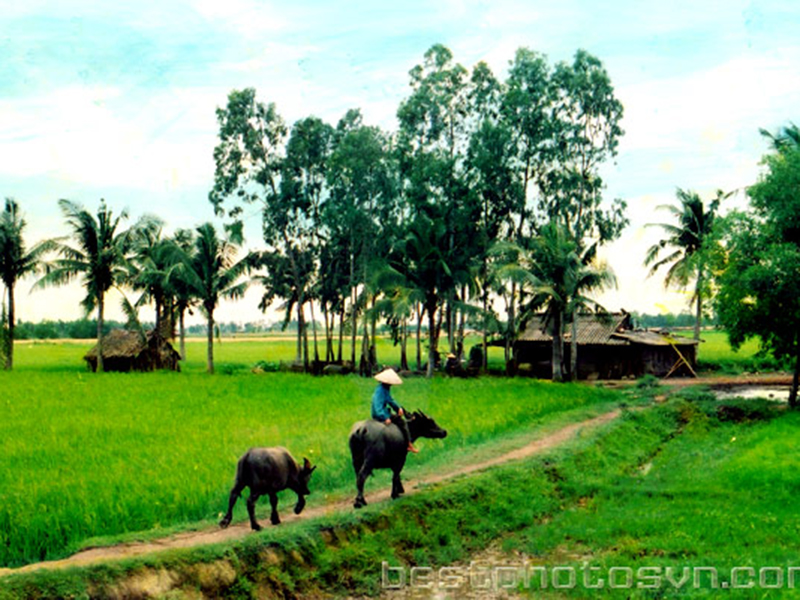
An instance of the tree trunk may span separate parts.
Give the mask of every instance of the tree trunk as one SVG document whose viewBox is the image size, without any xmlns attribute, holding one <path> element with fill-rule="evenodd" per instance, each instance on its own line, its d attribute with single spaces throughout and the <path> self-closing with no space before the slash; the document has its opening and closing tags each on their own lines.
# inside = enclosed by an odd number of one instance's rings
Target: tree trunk
<svg viewBox="0 0 800 600">
<path fill-rule="evenodd" d="M 552 380 L 555 382 L 563 382 L 563 334 L 562 315 L 559 310 L 554 317 L 552 332 Z"/>
<path fill-rule="evenodd" d="M 422 307 L 418 307 L 418 312 L 416 334 L 416 355 L 417 371 L 422 371 L 421 358 L 421 330 L 424 313 Z"/>
<path fill-rule="evenodd" d="M 445 316 L 446 317 L 449 352 L 455 352 L 455 316 L 453 291 L 452 290 L 448 293 L 448 297 Z"/>
<path fill-rule="evenodd" d="M 508 314 L 507 332 L 506 337 L 506 363 L 510 360 L 512 341 L 515 336 L 516 321 L 515 309 L 516 287 L 516 282 L 512 282 L 510 299 L 509 303 Z"/>
<path fill-rule="evenodd" d="M 318 364 L 319 360 L 317 329 L 315 316 L 313 304 L 314 305 L 313 298 L 310 303 L 310 308 L 312 324 L 312 328 L 314 349 L 314 359 Z"/>
<path fill-rule="evenodd" d="M 214 373 L 213 338 L 214 326 L 213 309 L 207 309 L 207 371 L 210 375 Z"/>
<path fill-rule="evenodd" d="M 97 334 L 98 342 L 97 347 L 98 351 L 96 372 L 101 373 L 104 371 L 103 351 L 103 328 L 104 306 L 104 294 L 100 293 L 97 298 L 97 306 L 98 313 L 97 326 Z"/>
<path fill-rule="evenodd" d="M 179 310 L 180 348 L 181 361 L 186 361 L 185 329 L 185 312 L 186 308 L 181 306 Z"/>
<path fill-rule="evenodd" d="M 355 242 L 351 241 L 350 274 L 351 303 L 352 317 L 351 346 L 351 363 L 355 369 L 356 345 L 358 327 L 357 310 L 357 296 L 355 280 L 355 257 L 351 250 Z"/>
<path fill-rule="evenodd" d="M 483 348 L 483 353 L 481 371 L 483 373 L 487 372 L 488 362 L 488 292 L 485 291 L 483 297 L 483 330 L 482 334 Z"/>
<path fill-rule="evenodd" d="M 459 319 L 456 342 L 456 353 L 458 356 L 459 361 L 463 358 L 466 317 L 466 311 L 462 309 L 459 314 Z M 467 298 L 467 287 L 463 285 L 461 298 L 462 306 L 466 306 Z"/>
<path fill-rule="evenodd" d="M 407 319 L 403 318 L 401 322 L 401 362 L 400 366 L 401 370 L 409 370 L 407 355 L 407 340 L 408 336 L 407 331 Z"/>
<path fill-rule="evenodd" d="M 369 339 L 369 329 L 367 319 L 367 312 L 365 309 L 361 344 L 361 353 L 359 363 L 359 372 L 362 377 L 370 377 L 372 374 L 372 368 L 370 364 Z"/>
<path fill-rule="evenodd" d="M 8 294 L 8 335 L 5 362 L 5 370 L 13 370 L 14 337 L 15 333 L 15 309 L 14 288 L 13 283 L 7 286 Z"/>
<path fill-rule="evenodd" d="M 800 349 L 796 343 L 795 349 L 796 355 L 796 359 L 791 390 L 790 389 L 789 401 L 789 406 L 792 410 L 797 408 L 798 385 L 800 382 Z"/>
<path fill-rule="evenodd" d="M 337 361 L 342 364 L 343 354 L 343 342 L 344 324 L 344 320 L 345 308 L 344 299 L 342 299 L 342 304 L 340 312 L 339 328 L 338 347 Z"/>
<path fill-rule="evenodd" d="M 377 368 L 377 338 L 376 329 L 377 317 L 374 309 L 377 302 L 377 295 L 372 296 L 372 304 L 371 328 L 370 361 L 372 366 Z"/>
<path fill-rule="evenodd" d="M 436 301 L 429 301 L 426 307 L 429 323 L 429 347 L 427 371 L 426 375 L 428 378 L 432 378 L 434 373 L 436 360 L 435 359 L 437 349 L 436 314 Z"/>
<path fill-rule="evenodd" d="M 694 340 L 700 340 L 700 329 L 702 317 L 701 277 L 699 274 L 698 276 L 695 293 L 696 295 L 696 317 L 694 331 Z"/>
<path fill-rule="evenodd" d="M 578 356 L 577 331 L 577 311 L 572 316 L 571 330 L 570 357 L 570 381 L 576 382 L 578 378 L 577 362 Z"/>
<path fill-rule="evenodd" d="M 309 353 L 308 342 L 307 327 L 304 314 L 303 304 L 302 302 L 298 304 L 299 327 L 301 332 L 302 350 L 302 363 L 304 367 L 304 371 L 308 372 L 309 364 Z"/>
</svg>

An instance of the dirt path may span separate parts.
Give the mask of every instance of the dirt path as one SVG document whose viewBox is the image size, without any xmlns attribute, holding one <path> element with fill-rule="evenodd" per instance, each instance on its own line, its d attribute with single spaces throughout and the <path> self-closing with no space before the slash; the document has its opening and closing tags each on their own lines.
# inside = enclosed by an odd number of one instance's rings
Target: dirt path
<svg viewBox="0 0 800 600">
<path fill-rule="evenodd" d="M 660 384 L 670 387 L 679 388 L 702 385 L 715 388 L 746 386 L 786 386 L 792 384 L 792 375 L 784 373 L 765 373 L 761 374 L 721 375 L 708 375 L 702 374 L 696 378 L 687 377 L 664 379 L 659 380 Z M 636 380 L 598 380 L 594 384 L 611 388 L 623 388 L 630 387 L 636 384 Z"/>
<path fill-rule="evenodd" d="M 252 532 L 246 519 L 225 529 L 215 528 L 178 534 L 165 538 L 148 541 L 88 549 L 61 560 L 35 563 L 14 569 L 0 569 L 0 576 L 29 572 L 41 569 L 54 569 L 88 565 L 105 561 L 118 560 L 164 550 L 192 547 L 223 542 L 243 538 Z M 594 428 L 617 418 L 622 412 L 617 409 L 587 420 L 571 424 L 515 450 L 499 456 L 455 470 L 415 480 L 412 486 L 408 486 L 407 495 L 416 493 L 419 487 L 436 483 L 544 452 L 560 445 L 576 436 L 579 431 Z M 283 517 L 283 523 L 289 524 L 298 521 L 338 512 L 353 511 L 351 499 L 308 509 L 300 515 L 288 513 Z M 370 504 L 386 501 L 391 497 L 389 487 L 365 495 Z"/>
</svg>

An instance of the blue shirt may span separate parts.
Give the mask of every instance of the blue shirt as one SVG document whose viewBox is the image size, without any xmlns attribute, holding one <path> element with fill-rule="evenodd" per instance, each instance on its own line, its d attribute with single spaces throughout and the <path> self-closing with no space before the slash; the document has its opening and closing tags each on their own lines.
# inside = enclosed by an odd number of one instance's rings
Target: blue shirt
<svg viewBox="0 0 800 600">
<path fill-rule="evenodd" d="M 387 407 L 392 407 L 395 411 L 399 411 L 400 407 L 392 398 L 390 392 L 390 386 L 379 384 L 372 397 L 372 406 L 371 410 L 372 418 L 382 421 L 389 419 L 391 415 Z"/>
</svg>

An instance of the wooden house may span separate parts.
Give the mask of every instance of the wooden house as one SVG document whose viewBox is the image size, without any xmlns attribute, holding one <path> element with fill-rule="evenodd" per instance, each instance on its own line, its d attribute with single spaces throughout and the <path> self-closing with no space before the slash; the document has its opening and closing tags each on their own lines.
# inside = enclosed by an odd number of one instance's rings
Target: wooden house
<svg viewBox="0 0 800 600">
<path fill-rule="evenodd" d="M 624 311 L 619 313 L 592 314 L 578 314 L 576 323 L 578 354 L 578 379 L 617 379 L 651 374 L 660 377 L 679 375 L 695 375 L 697 340 L 654 331 L 634 330 L 630 314 Z M 550 325 L 542 315 L 537 315 L 530 322 L 514 344 L 514 361 L 517 372 L 527 372 L 536 377 L 549 379 L 552 374 L 552 337 L 549 330 Z M 569 323 L 565 326 L 564 341 L 564 359 L 565 371 L 569 368 L 572 336 L 572 328 Z"/>
</svg>

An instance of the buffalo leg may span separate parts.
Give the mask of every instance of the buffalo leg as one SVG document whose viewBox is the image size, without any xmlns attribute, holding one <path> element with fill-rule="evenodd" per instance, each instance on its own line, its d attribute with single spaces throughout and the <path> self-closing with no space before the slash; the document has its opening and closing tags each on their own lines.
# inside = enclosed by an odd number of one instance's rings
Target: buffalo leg
<svg viewBox="0 0 800 600">
<path fill-rule="evenodd" d="M 400 470 L 395 470 L 397 471 L 393 471 L 392 490 L 391 495 L 392 499 L 396 499 L 405 492 L 401 481 L 400 474 Z"/>
<path fill-rule="evenodd" d="M 305 506 L 305 499 L 303 495 L 299 494 L 298 495 L 298 500 L 294 508 L 294 513 L 296 514 L 300 514 L 304 508 Z"/>
<path fill-rule="evenodd" d="M 235 505 L 241 493 L 245 486 L 241 485 L 237 482 L 232 489 L 230 493 L 227 513 L 219 523 L 220 527 L 225 528 L 229 525 L 232 519 L 232 513 Z"/>
<path fill-rule="evenodd" d="M 354 508 L 360 508 L 368 504 L 367 503 L 363 495 L 364 485 L 366 480 L 372 472 L 372 465 L 366 460 L 357 476 L 357 496 L 354 503 Z"/>
<path fill-rule="evenodd" d="M 255 513 L 255 506 L 258 499 L 261 495 L 254 493 L 251 489 L 251 493 L 247 501 L 247 508 L 250 520 L 251 528 L 255 531 L 260 531 L 262 528 L 256 520 Z"/>
<path fill-rule="evenodd" d="M 276 525 L 280 524 L 280 520 L 277 508 L 278 504 L 278 498 L 276 492 L 269 492 L 269 498 L 271 506 L 271 514 L 270 519 L 272 524 Z"/>
</svg>

